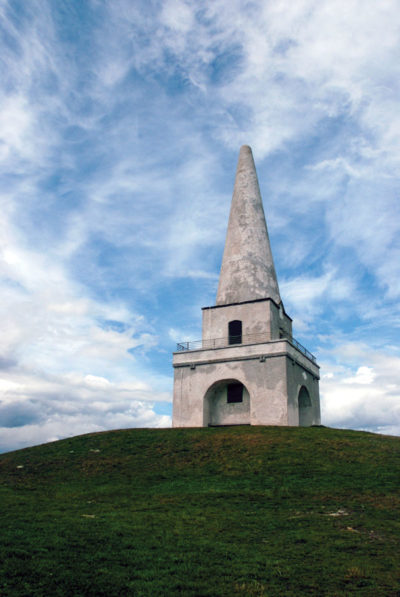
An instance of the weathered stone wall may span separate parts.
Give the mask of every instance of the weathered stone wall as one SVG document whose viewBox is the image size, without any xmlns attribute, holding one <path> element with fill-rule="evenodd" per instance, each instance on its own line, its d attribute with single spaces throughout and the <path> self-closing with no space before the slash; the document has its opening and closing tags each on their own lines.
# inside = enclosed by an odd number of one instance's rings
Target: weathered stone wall
<svg viewBox="0 0 400 597">
<path fill-rule="evenodd" d="M 285 377 L 286 369 L 284 355 L 276 358 L 270 358 L 262 362 L 257 358 L 212 364 L 196 365 L 195 370 L 188 367 L 175 367 L 175 376 L 173 426 L 206 426 L 210 424 L 242 424 L 247 423 L 254 424 L 287 425 L 287 403 Z M 249 409 L 241 403 L 226 405 L 226 384 L 235 381 L 242 383 L 247 389 L 249 396 Z M 213 393 L 213 385 L 219 383 L 221 388 Z M 250 414 L 244 417 L 245 411 Z"/>
<path fill-rule="evenodd" d="M 302 384 L 306 386 L 313 400 L 318 402 L 318 382 L 312 381 L 319 376 L 319 369 L 286 340 L 246 346 L 231 346 L 226 348 L 174 353 L 174 365 L 175 369 L 173 426 L 206 426 L 219 418 L 222 424 L 241 424 L 249 422 L 254 425 L 298 425 L 298 408 L 297 403 L 298 391 Z M 248 391 L 250 406 L 250 416 L 248 421 L 243 404 L 225 405 L 223 396 L 227 383 L 237 381 L 243 384 Z M 219 414 L 217 403 L 222 410 Z M 213 387 L 217 382 L 219 386 Z"/>
<path fill-rule="evenodd" d="M 291 318 L 287 316 L 281 303 L 279 307 L 272 301 L 270 301 L 270 317 L 271 339 L 276 339 L 280 338 L 280 333 L 281 329 L 288 337 L 292 336 L 292 323 Z"/>
<path fill-rule="evenodd" d="M 306 388 L 309 394 L 311 402 L 311 406 L 306 414 L 307 425 L 320 424 L 321 420 L 320 415 L 319 382 L 319 377 L 315 373 L 315 369 L 306 369 L 299 364 L 299 359 L 292 358 L 287 360 L 287 370 L 286 374 L 288 382 L 288 424 L 296 426 L 300 425 L 299 416 L 299 410 L 298 399 L 300 390 L 303 385 Z"/>
<path fill-rule="evenodd" d="M 243 336 L 250 335 L 265 334 L 267 339 L 274 340 L 279 339 L 281 330 L 288 336 L 292 336 L 292 321 L 285 313 L 282 305 L 278 306 L 270 299 L 262 299 L 255 301 L 223 306 L 218 306 L 203 308 L 203 320 L 202 337 L 205 341 L 216 339 L 227 338 L 228 334 L 228 325 L 230 321 L 237 320 L 242 321 L 242 332 Z"/>
<path fill-rule="evenodd" d="M 228 337 L 228 323 L 234 320 L 238 320 L 242 321 L 242 335 L 265 334 L 267 340 L 271 339 L 270 334 L 270 300 L 264 301 L 238 304 L 221 307 L 212 307 L 203 309 L 203 329 L 202 336 L 203 340 L 215 339 Z"/>
</svg>

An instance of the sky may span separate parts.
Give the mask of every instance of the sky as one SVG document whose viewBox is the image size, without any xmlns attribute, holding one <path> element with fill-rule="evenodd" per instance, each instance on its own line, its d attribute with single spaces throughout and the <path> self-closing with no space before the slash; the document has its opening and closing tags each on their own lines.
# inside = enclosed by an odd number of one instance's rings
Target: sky
<svg viewBox="0 0 400 597">
<path fill-rule="evenodd" d="M 399 196 L 400 128 L 400 16 L 398 0 L 163 0 L 0 0 L 0 312 L 0 452 L 85 433 L 115 428 L 171 426 L 172 401 L 172 352 L 179 341 L 201 339 L 201 307 L 214 305 L 239 148 L 246 143 L 253 149 L 283 303 L 293 321 L 294 337 L 316 355 L 321 369 L 320 387 L 323 425 L 400 435 L 400 209 Z"/>
</svg>

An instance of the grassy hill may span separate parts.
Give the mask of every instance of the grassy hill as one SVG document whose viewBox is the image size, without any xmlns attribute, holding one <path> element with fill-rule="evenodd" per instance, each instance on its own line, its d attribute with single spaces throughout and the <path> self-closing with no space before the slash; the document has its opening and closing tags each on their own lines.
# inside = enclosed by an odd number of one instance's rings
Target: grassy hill
<svg viewBox="0 0 400 597">
<path fill-rule="evenodd" d="M 87 435 L 0 455 L 1 524 L 0 529 L 0 595 L 53 596 L 62 595 L 208 596 L 297 595 L 400 595 L 399 545 L 400 527 L 400 439 L 359 432 L 317 428 L 236 427 L 226 428 L 146 430 L 135 429 Z"/>
</svg>

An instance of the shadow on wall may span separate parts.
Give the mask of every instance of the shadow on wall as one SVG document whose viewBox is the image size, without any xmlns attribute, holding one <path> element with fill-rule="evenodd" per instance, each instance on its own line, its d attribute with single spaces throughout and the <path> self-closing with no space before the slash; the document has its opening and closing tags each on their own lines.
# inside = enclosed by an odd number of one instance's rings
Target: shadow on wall
<svg viewBox="0 0 400 597">
<path fill-rule="evenodd" d="M 313 415 L 313 411 L 311 399 L 308 390 L 303 385 L 300 389 L 298 398 L 299 418 L 299 426 L 311 426 L 314 422 Z"/>
</svg>

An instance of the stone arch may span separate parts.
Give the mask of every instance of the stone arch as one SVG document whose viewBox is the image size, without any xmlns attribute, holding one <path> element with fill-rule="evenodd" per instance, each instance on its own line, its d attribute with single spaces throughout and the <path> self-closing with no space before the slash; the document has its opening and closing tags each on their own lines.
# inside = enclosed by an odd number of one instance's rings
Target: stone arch
<svg viewBox="0 0 400 597">
<path fill-rule="evenodd" d="M 204 426 L 235 425 L 239 425 L 250 424 L 250 395 L 245 385 L 238 379 L 230 378 L 215 382 L 210 386 L 204 396 Z M 242 395 L 240 400 L 240 394 L 238 386 L 242 386 Z M 230 394 L 230 402 L 227 401 Z"/>
<path fill-rule="evenodd" d="M 313 411 L 311 398 L 307 389 L 304 385 L 299 389 L 298 400 L 299 426 L 311 426 L 313 423 Z"/>
</svg>

